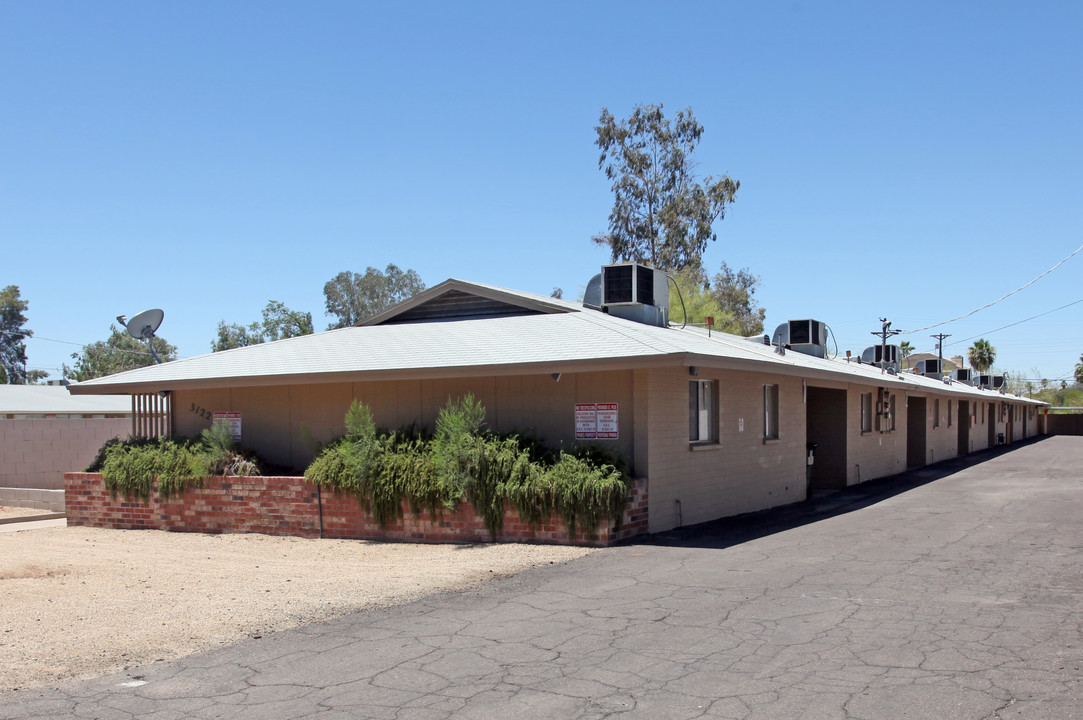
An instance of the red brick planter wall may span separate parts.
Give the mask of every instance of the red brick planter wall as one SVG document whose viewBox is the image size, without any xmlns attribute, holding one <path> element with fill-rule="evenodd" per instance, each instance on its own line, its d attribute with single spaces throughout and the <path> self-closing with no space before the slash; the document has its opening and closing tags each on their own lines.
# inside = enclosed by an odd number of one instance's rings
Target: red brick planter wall
<svg viewBox="0 0 1083 720">
<path fill-rule="evenodd" d="M 322 538 L 397 540 L 419 542 L 490 542 L 491 536 L 471 506 L 465 504 L 432 518 L 428 513 L 413 515 L 406 507 L 403 519 L 383 529 L 362 509 L 354 495 L 320 492 L 302 477 L 215 477 L 205 479 L 201 487 L 193 487 L 165 501 L 157 493 L 156 483 L 147 502 L 110 496 L 99 473 L 64 473 L 67 524 L 116 529 L 152 529 L 187 532 L 222 533 L 246 532 L 320 538 L 322 505 Z M 620 528 L 598 527 L 593 539 L 580 529 L 571 540 L 562 521 L 554 517 L 534 528 L 520 520 L 512 507 L 505 511 L 504 528 L 497 542 L 532 542 L 604 546 L 647 532 L 647 480 L 635 480 L 632 497 Z"/>
</svg>

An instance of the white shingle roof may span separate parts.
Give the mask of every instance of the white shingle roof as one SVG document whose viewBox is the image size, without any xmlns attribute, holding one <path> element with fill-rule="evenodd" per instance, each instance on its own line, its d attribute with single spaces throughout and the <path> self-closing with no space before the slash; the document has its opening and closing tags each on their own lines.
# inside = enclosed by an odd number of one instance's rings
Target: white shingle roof
<svg viewBox="0 0 1083 720">
<path fill-rule="evenodd" d="M 473 292 L 525 307 L 535 314 L 351 327 L 189 358 L 125 372 L 72 386 L 75 393 L 147 392 L 181 386 L 218 385 L 259 385 L 325 381 L 413 375 L 452 376 L 470 372 L 569 372 L 594 366 L 631 367 L 658 364 L 680 364 L 749 369 L 902 388 L 927 389 L 939 392 L 992 395 L 960 384 L 951 385 L 910 374 L 891 376 L 870 365 L 816 358 L 790 351 L 783 356 L 761 343 L 731 335 L 654 327 L 618 318 L 566 301 L 451 279 L 423 293 L 422 302 L 450 289 Z M 417 296 L 397 308 L 417 307 Z M 395 310 L 377 316 L 382 322 L 395 316 Z"/>
</svg>

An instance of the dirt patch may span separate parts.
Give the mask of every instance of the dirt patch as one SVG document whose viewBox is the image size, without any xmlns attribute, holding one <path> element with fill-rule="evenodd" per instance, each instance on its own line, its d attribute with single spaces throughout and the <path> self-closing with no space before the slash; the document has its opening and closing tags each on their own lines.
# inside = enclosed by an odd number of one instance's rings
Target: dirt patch
<svg viewBox="0 0 1083 720">
<path fill-rule="evenodd" d="M 0 506 L 0 520 L 4 519 L 20 517 L 28 517 L 53 513 L 53 511 L 45 509 L 39 509 L 5 506 Z"/>
<path fill-rule="evenodd" d="M 5 569 L 0 569 L 0 581 L 14 579 L 36 579 L 54 577 L 60 575 L 65 575 L 70 573 L 70 569 L 66 568 L 46 568 L 35 565 L 26 565 L 10 569 L 6 569 L 6 562 L 4 565 Z"/>
<path fill-rule="evenodd" d="M 153 661 L 171 659 L 224 644 L 365 609 L 404 603 L 435 592 L 467 588 L 538 565 L 564 562 L 592 552 L 584 548 L 508 544 L 430 545 L 271 537 L 260 535 L 206 535 L 143 531 L 105 530 L 75 527 L 0 533 L 0 692 L 45 685 L 72 678 L 94 677 Z"/>
</svg>

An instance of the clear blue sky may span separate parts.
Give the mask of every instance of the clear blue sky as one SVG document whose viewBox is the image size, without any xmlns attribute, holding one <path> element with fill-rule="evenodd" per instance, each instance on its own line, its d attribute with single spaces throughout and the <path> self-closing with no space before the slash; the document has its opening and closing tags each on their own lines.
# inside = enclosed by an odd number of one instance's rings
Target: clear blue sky
<svg viewBox="0 0 1083 720">
<path fill-rule="evenodd" d="M 0 286 L 16 284 L 29 304 L 29 365 L 54 373 L 81 344 L 105 338 L 114 316 L 160 306 L 166 313 L 160 333 L 187 357 L 208 352 L 219 321 L 250 323 L 271 298 L 312 313 L 318 330 L 327 327 L 322 288 L 338 272 L 394 263 L 417 270 L 429 286 L 452 276 L 547 294 L 557 285 L 573 298 L 609 255 L 588 239 L 606 228 L 612 194 L 598 166 L 593 129 L 602 106 L 622 118 L 637 104 L 663 103 L 669 113 L 690 105 L 706 131 L 696 157 L 702 174 L 728 173 L 742 182 L 739 195 L 704 259 L 712 274 L 722 262 L 757 273 L 769 329 L 791 317 L 826 320 L 843 348 L 861 352 L 885 315 L 901 330 L 922 327 L 966 313 L 1028 282 L 1080 247 L 1080 192 L 1083 187 L 1083 7 L 1080 3 L 956 2 L 451 3 L 271 2 L 45 2 L 10 0 L 0 7 Z M 948 332 L 945 355 L 963 353 L 978 335 L 995 345 L 1000 370 L 1068 379 L 1083 349 L 1083 302 L 1000 332 L 990 331 L 1083 298 L 1082 252 L 1030 288 L 963 321 L 897 338 L 932 351 L 931 332 Z"/>
</svg>

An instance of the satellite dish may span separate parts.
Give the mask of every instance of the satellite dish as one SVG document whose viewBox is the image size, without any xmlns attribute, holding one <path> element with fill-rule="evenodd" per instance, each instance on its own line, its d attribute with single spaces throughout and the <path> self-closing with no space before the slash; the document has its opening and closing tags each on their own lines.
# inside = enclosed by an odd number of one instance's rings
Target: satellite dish
<svg viewBox="0 0 1083 720">
<path fill-rule="evenodd" d="M 154 349 L 152 341 L 155 333 L 160 326 L 164 318 L 164 312 L 160 309 L 150 309 L 139 313 L 127 321 L 123 315 L 117 317 L 118 321 L 125 326 L 129 335 L 134 339 L 146 342 L 153 358 L 156 362 L 161 363 Z"/>
<path fill-rule="evenodd" d="M 152 309 L 141 312 L 127 321 L 126 327 L 129 335 L 138 340 L 148 340 L 152 338 L 164 319 L 164 312 L 159 309 Z"/>
</svg>

